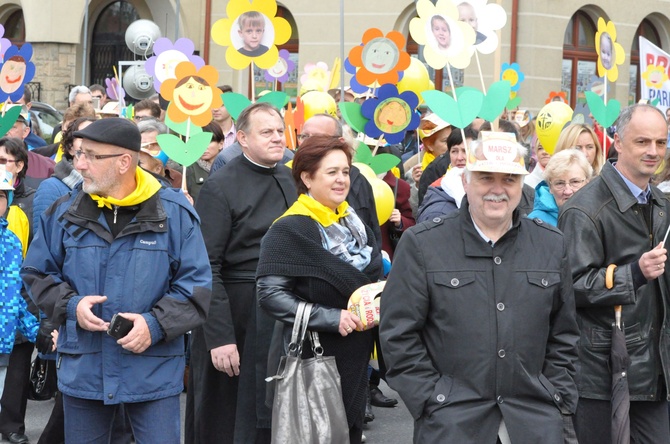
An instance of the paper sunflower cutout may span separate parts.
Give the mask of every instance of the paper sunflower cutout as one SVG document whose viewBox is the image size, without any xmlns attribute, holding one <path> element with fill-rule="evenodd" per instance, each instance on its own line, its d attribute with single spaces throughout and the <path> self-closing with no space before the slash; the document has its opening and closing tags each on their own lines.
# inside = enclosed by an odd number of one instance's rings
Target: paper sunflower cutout
<svg viewBox="0 0 670 444">
<path fill-rule="evenodd" d="M 427 63 L 435 69 L 441 69 L 448 63 L 458 69 L 464 69 L 469 65 L 472 53 L 471 47 L 475 42 L 475 33 L 471 25 L 459 20 L 459 13 L 455 4 L 450 0 L 438 0 L 435 5 L 429 0 L 418 0 L 416 4 L 418 17 L 413 18 L 410 23 L 410 33 L 413 39 L 420 45 L 424 45 L 424 57 Z"/>
<path fill-rule="evenodd" d="M 35 66 L 30 60 L 33 54 L 32 44 L 25 43 L 20 50 L 17 46 L 12 45 L 5 53 L 3 62 L 0 69 L 0 101 L 4 102 L 9 98 L 14 102 L 20 100 L 23 95 L 25 83 L 30 82 L 35 74 Z"/>
<path fill-rule="evenodd" d="M 166 79 L 162 84 L 160 93 L 163 98 L 171 102 L 167 110 L 168 117 L 174 122 L 180 123 L 190 119 L 193 124 L 201 127 L 207 125 L 212 119 L 211 109 L 222 107 L 223 103 L 221 96 L 222 91 L 215 86 L 218 81 L 218 71 L 208 64 L 198 69 L 190 62 L 182 62 L 177 65 L 175 71 L 176 79 Z"/>
<path fill-rule="evenodd" d="M 384 84 L 377 91 L 377 97 L 366 100 L 361 106 L 361 114 L 369 120 L 365 126 L 365 135 L 376 139 L 383 135 L 388 143 L 393 144 L 402 142 L 406 131 L 412 131 L 419 127 L 420 117 L 414 111 L 418 104 L 418 96 L 410 90 L 399 94 L 397 87 L 392 84 Z"/>
<path fill-rule="evenodd" d="M 664 82 L 668 81 L 668 76 L 664 67 L 659 65 L 648 65 L 644 73 L 642 73 L 642 77 L 645 81 L 645 83 L 648 88 L 659 89 L 661 88 Z"/>
<path fill-rule="evenodd" d="M 545 100 L 545 104 L 547 104 L 553 101 L 559 101 L 568 104 L 567 95 L 568 94 L 564 91 L 557 92 L 555 91 L 551 91 L 548 98 Z"/>
<path fill-rule="evenodd" d="M 304 67 L 304 72 L 300 78 L 300 82 L 301 86 L 299 92 L 299 96 L 311 91 L 317 91 L 326 92 L 329 88 L 331 81 L 332 73 L 328 66 L 325 62 L 320 61 L 316 63 L 307 63 Z"/>
<path fill-rule="evenodd" d="M 490 54 L 494 52 L 498 46 L 498 40 L 497 31 L 506 25 L 507 15 L 503 7 L 497 4 L 486 4 L 488 0 L 469 0 L 467 1 L 455 1 L 459 14 L 459 20 L 468 24 L 472 27 L 475 32 L 475 43 L 471 51 L 476 50 L 483 54 Z"/>
<path fill-rule="evenodd" d="M 380 29 L 370 28 L 363 34 L 362 45 L 354 47 L 349 53 L 348 60 L 353 67 L 358 68 L 355 74 L 355 78 L 358 84 L 375 87 L 387 83 L 397 83 L 400 79 L 400 72 L 408 68 L 410 64 L 410 55 L 401 49 L 405 47 L 405 37 L 397 31 L 392 31 L 384 35 Z"/>
<path fill-rule="evenodd" d="M 504 62 L 502 66 L 500 80 L 506 80 L 510 83 L 512 92 L 516 92 L 520 89 L 521 84 L 525 79 L 524 73 L 522 72 L 518 63 L 514 63 L 510 64 Z"/>
<path fill-rule="evenodd" d="M 6 52 L 11 46 L 11 42 L 8 38 L 3 37 L 5 33 L 5 30 L 4 26 L 0 25 L 0 59 L 4 58 L 4 55 Z"/>
<path fill-rule="evenodd" d="M 601 78 L 606 75 L 609 82 L 615 82 L 618 77 L 618 65 L 624 64 L 625 58 L 625 53 L 621 44 L 616 42 L 617 33 L 614 23 L 610 21 L 606 23 L 604 19 L 600 17 L 597 25 L 598 29 L 595 36 L 595 45 L 598 56 L 597 69 L 598 74 Z"/>
<path fill-rule="evenodd" d="M 277 45 L 285 44 L 291 36 L 291 27 L 286 19 L 279 17 L 275 17 L 277 10 L 276 0 L 229 0 L 226 9 L 227 17 L 214 22 L 211 33 L 212 38 L 217 44 L 228 47 L 225 54 L 226 62 L 234 69 L 244 69 L 253 61 L 260 69 L 268 69 L 273 67 L 277 61 L 278 55 Z"/>
<path fill-rule="evenodd" d="M 276 64 L 272 67 L 266 70 L 264 76 L 265 80 L 269 82 L 273 82 L 276 80 L 281 83 L 287 82 L 290 74 L 296 67 L 295 63 L 291 60 L 289 51 L 283 49 L 279 51 L 279 57 Z"/>
<path fill-rule="evenodd" d="M 170 78 L 175 78 L 175 69 L 178 64 L 183 61 L 189 61 L 195 65 L 198 69 L 205 65 L 204 59 L 194 54 L 194 45 L 192 41 L 186 38 L 179 38 L 174 44 L 167 38 L 160 38 L 154 43 L 153 50 L 155 55 L 149 58 L 145 63 L 145 69 L 147 73 L 153 77 L 155 90 L 160 93 L 160 87 L 163 81 Z"/>
</svg>

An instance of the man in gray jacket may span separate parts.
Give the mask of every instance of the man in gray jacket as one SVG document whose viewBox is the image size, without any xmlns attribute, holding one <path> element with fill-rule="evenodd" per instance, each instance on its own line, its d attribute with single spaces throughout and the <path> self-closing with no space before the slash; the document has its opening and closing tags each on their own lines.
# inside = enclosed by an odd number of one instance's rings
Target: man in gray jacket
<svg viewBox="0 0 670 444">
<path fill-rule="evenodd" d="M 628 351 L 631 361 L 627 374 L 630 398 L 630 435 L 634 443 L 670 443 L 670 430 L 666 400 L 670 393 L 670 305 L 668 288 L 667 253 L 662 243 L 668 224 L 669 204 L 663 193 L 649 183 L 666 153 L 667 127 L 665 118 L 659 110 L 649 105 L 634 105 L 623 110 L 619 116 L 614 142 L 618 155 L 617 163 L 606 162 L 599 176 L 568 200 L 559 215 L 558 226 L 564 233 L 569 247 L 578 317 L 580 322 L 581 338 L 580 342 L 579 403 L 575 419 L 575 426 L 580 444 L 610 442 L 610 398 L 612 379 L 609 361 L 615 305 L 623 305 L 622 317 Z"/>
<path fill-rule="evenodd" d="M 525 148 L 515 142 L 497 137 L 472 143 L 463 180 L 466 196 L 459 211 L 410 228 L 401 238 L 387 285 L 382 297 L 380 334 L 389 385 L 398 391 L 415 420 L 414 443 L 458 442 L 495 444 L 498 438 L 504 443 L 564 443 L 564 427 L 570 431 L 577 400 L 577 388 L 574 380 L 578 333 L 566 245 L 560 231 L 539 221 L 522 217 L 517 208 L 522 195 Z"/>
</svg>

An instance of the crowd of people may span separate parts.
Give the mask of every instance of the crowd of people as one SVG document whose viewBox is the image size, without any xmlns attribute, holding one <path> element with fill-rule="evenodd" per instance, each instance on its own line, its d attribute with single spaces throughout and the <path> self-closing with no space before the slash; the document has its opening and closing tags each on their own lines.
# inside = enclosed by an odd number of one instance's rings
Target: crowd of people
<svg viewBox="0 0 670 444">
<path fill-rule="evenodd" d="M 268 383 L 288 349 L 300 302 L 313 303 L 307 328 L 318 332 L 324 355 L 336 357 L 350 444 L 364 442 L 364 424 L 375 419 L 370 406 L 390 407 L 398 403 L 378 389 L 381 377 L 398 392 L 413 418 L 415 443 L 610 442 L 610 355 L 614 306 L 621 306 L 629 356 L 630 436 L 636 443 L 670 442 L 669 300 L 664 237 L 669 224 L 670 203 L 661 189 L 669 189 L 670 162 L 666 161 L 668 118 L 653 106 L 641 104 L 624 108 L 612 131 L 578 122 L 566 125 L 554 146 L 543 146 L 534 132 L 533 118 L 524 109 L 487 123 L 479 118 L 461 130 L 425 109 L 417 135 L 407 134 L 408 143 L 384 146 L 357 136 L 336 116 L 316 113 L 303 123 L 296 152 L 287 149 L 283 111 L 263 101 L 249 105 L 234 121 L 224 105 L 212 111 L 211 142 L 198 162 L 184 168 L 165 155 L 156 137 L 169 133 L 157 98 L 137 102 L 132 118 L 121 118 L 118 103 L 108 101 L 102 86 L 72 88 L 69 106 L 51 144 L 37 137 L 31 127 L 30 96 L 24 97 L 19 119 L 0 142 L 0 282 L 4 291 L 0 356 L 0 433 L 11 443 L 27 443 L 25 416 L 34 343 L 44 359 L 56 361 L 58 384 L 55 407 L 39 443 L 179 443 L 183 432 L 186 443 L 271 443 L 273 383 Z M 379 221 L 373 187 L 352 159 L 360 140 L 374 151 L 402 157 L 397 167 L 378 175 L 393 191 L 393 208 L 388 220 Z M 382 296 L 379 328 L 369 329 L 347 306 L 354 290 L 385 278 L 388 282 Z M 508 156 L 492 156 L 487 138 L 497 131 L 510 149 Z M 180 422 L 179 398 L 186 389 L 185 423 Z"/>
</svg>

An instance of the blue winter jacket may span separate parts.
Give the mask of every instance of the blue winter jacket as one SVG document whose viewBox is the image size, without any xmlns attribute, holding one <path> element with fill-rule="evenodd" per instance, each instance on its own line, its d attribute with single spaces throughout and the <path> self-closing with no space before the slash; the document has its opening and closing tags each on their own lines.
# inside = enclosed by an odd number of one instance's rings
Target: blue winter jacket
<svg viewBox="0 0 670 444">
<path fill-rule="evenodd" d="M 427 191 L 420 207 L 418 210 L 417 220 L 417 224 L 437 217 L 447 215 L 459 209 L 454 198 L 447 193 L 441 186 L 430 186 Z"/>
<path fill-rule="evenodd" d="M 38 231 L 26 257 L 21 274 L 32 298 L 51 321 L 60 326 L 57 348 L 59 389 L 69 396 L 103 401 L 107 404 L 149 401 L 179 394 L 183 388 L 184 354 L 184 333 L 204 323 L 211 299 L 211 270 L 197 215 L 180 190 L 163 188 L 143 203 L 133 220 L 113 239 L 104 215 L 90 196 L 77 187 L 72 193 L 59 199 L 41 215 Z M 108 297 L 106 302 L 94 305 L 93 313 L 108 323 L 114 314 L 121 312 L 140 313 L 147 320 L 153 344 L 142 353 L 136 354 L 122 348 L 115 339 L 102 332 L 90 332 L 79 327 L 76 318 L 76 306 L 85 295 L 103 295 Z"/>
<path fill-rule="evenodd" d="M 17 329 L 32 342 L 34 342 L 39 328 L 39 321 L 28 311 L 26 302 L 21 295 L 22 282 L 19 275 L 22 259 L 22 246 L 16 235 L 7 228 L 8 224 L 6 219 L 0 217 L 0 354 L 10 354 L 15 344 L 15 334 Z"/>
<path fill-rule="evenodd" d="M 532 219 L 537 218 L 553 226 L 557 226 L 557 222 L 559 211 L 558 206 L 552 194 L 550 193 L 548 184 L 543 180 L 535 187 L 535 197 L 533 211 L 527 216 Z"/>
</svg>

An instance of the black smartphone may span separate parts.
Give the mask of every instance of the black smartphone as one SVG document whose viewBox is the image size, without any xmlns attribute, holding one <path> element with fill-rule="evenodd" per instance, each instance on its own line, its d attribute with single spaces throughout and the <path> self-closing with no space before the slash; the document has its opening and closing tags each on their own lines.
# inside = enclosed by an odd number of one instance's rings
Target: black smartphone
<svg viewBox="0 0 670 444">
<path fill-rule="evenodd" d="M 107 334 L 117 339 L 120 339 L 126 336 L 134 326 L 134 322 L 115 313 L 111 321 L 108 329 Z"/>
</svg>

